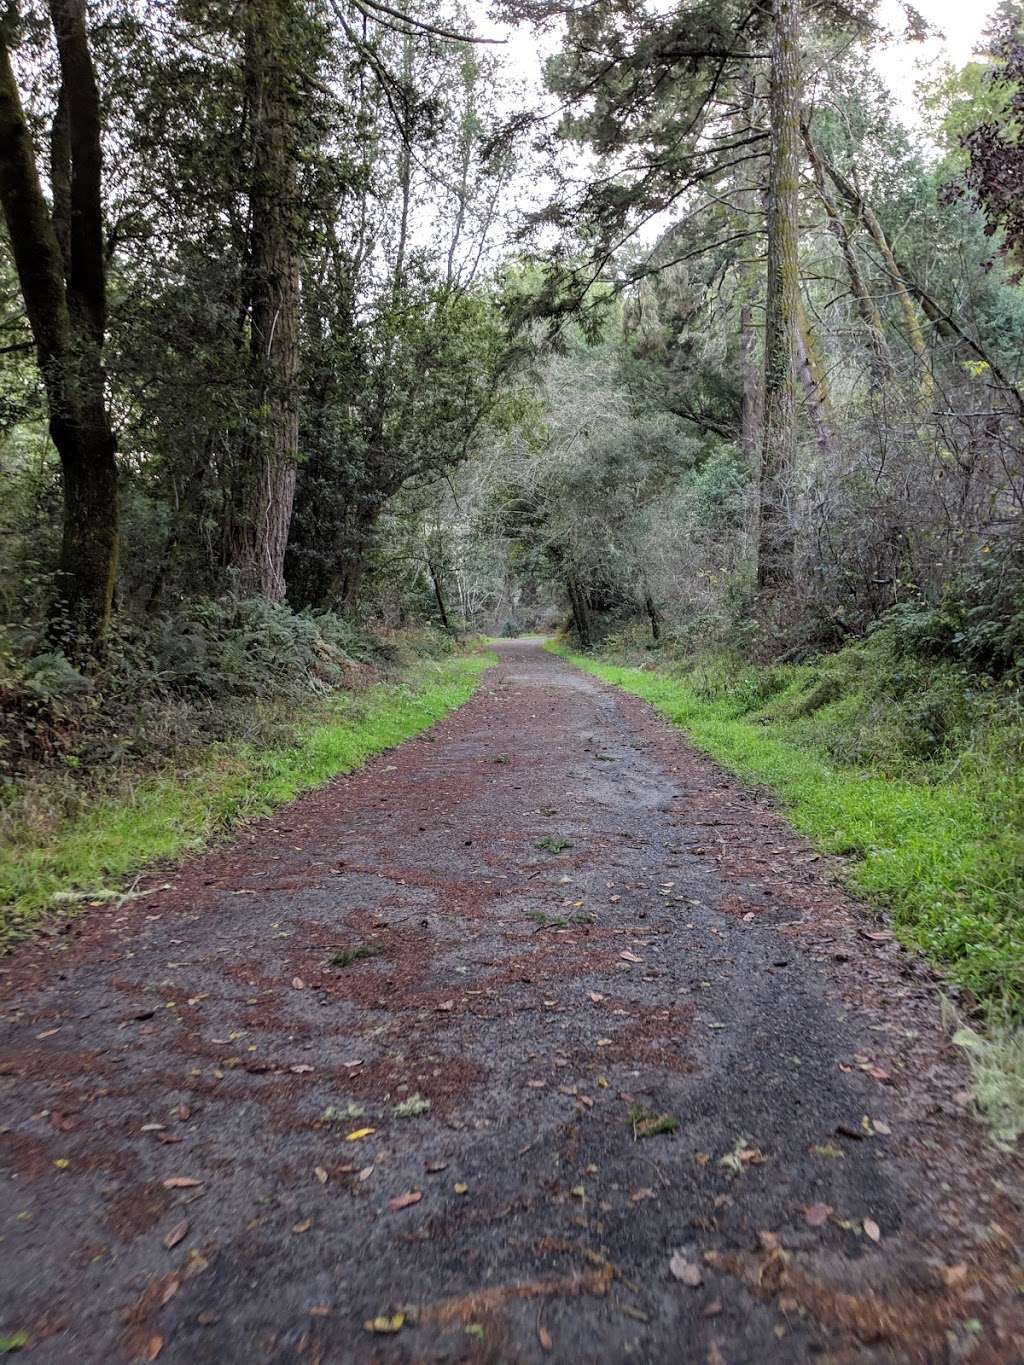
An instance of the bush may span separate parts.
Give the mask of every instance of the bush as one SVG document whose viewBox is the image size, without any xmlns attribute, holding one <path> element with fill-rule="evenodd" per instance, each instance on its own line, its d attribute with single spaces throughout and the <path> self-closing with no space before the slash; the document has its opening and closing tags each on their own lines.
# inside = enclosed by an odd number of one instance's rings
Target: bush
<svg viewBox="0 0 1024 1365">
<path fill-rule="evenodd" d="M 228 732 L 237 718 L 237 705 L 257 699 L 263 702 L 291 700 L 351 685 L 369 661 L 386 662 L 387 649 L 353 624 L 330 614 L 294 613 L 287 606 L 263 600 L 194 600 L 177 612 L 142 621 L 120 620 L 114 628 L 103 664 L 87 678 L 28 631 L 12 632 L 0 647 L 0 765 L 10 770 L 25 762 L 83 758 L 98 762 L 130 753 L 164 752 L 192 740 L 206 740 Z M 437 655 L 436 645 L 423 651 Z"/>
</svg>

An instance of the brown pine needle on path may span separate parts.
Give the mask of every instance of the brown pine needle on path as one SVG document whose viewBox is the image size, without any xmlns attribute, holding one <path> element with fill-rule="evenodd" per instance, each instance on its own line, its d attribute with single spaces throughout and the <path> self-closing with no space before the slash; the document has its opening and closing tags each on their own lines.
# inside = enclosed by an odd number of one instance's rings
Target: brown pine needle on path
<svg viewBox="0 0 1024 1365">
<path fill-rule="evenodd" d="M 474 699 L 431 731 L 249 829 L 242 839 L 153 879 L 154 895 L 97 910 L 61 941 L 24 946 L 3 964 L 0 1067 L 0 1341 L 41 1362 L 560 1361 L 729 1362 L 1024 1361 L 1019 1265 L 1021 1166 L 989 1145 L 966 1111 L 967 1078 L 940 1025 L 935 980 L 838 891 L 830 871 L 766 804 L 715 769 L 647 708 L 524 642 L 505 645 Z"/>
</svg>

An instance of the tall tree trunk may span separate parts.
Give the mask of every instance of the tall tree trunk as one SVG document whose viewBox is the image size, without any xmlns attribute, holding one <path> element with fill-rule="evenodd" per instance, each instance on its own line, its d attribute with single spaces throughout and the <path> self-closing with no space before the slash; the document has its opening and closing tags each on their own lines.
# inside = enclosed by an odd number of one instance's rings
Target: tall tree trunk
<svg viewBox="0 0 1024 1365">
<path fill-rule="evenodd" d="M 115 440 L 106 402 L 103 354 L 106 326 L 106 288 L 102 214 L 102 170 L 100 102 L 87 34 L 84 0 L 50 0 L 61 78 L 51 144 L 54 209 L 52 217 L 42 192 L 33 144 L 24 114 L 4 32 L 0 25 L 0 200 L 47 397 L 51 435 L 61 463 L 64 505 L 63 529 L 54 618 L 56 633 L 72 648 L 91 652 L 101 645 L 111 617 L 119 548 Z"/>
<path fill-rule="evenodd" d="M 570 575 L 567 581 L 567 586 L 578 640 L 582 648 L 589 649 L 592 643 L 590 629 L 589 613 L 584 589 L 580 585 L 574 576 Z"/>
<path fill-rule="evenodd" d="M 758 560 L 758 587 L 771 591 L 792 581 L 794 537 L 789 509 L 790 481 L 796 454 L 797 414 L 795 374 L 799 304 L 798 217 L 800 122 L 800 66 L 798 0 L 772 0 L 773 28 L 771 52 L 771 137 L 768 206 L 768 258 L 765 337 L 764 417 L 761 472 Z"/>
<path fill-rule="evenodd" d="M 797 337 L 797 354 L 799 378 L 804 393 L 807 412 L 821 453 L 826 456 L 835 453 L 834 426 L 831 399 L 822 361 L 816 345 L 804 305 L 801 299 L 799 306 Z"/>
<path fill-rule="evenodd" d="M 252 134 L 249 264 L 250 316 L 250 364 L 255 403 L 254 429 L 243 452 L 242 479 L 232 555 L 240 592 L 279 602 L 285 595 L 284 563 L 295 493 L 299 424 L 298 383 L 299 349 L 299 230 L 295 90 L 302 53 L 290 0 L 245 0 L 245 75 Z"/>
<path fill-rule="evenodd" d="M 762 443 L 763 402 L 762 382 L 763 373 L 759 371 L 756 359 L 756 333 L 751 305 L 745 301 L 740 307 L 739 338 L 742 393 L 741 398 L 741 449 L 755 468 Z"/>
<path fill-rule="evenodd" d="M 443 593 L 439 574 L 433 560 L 427 562 L 432 582 L 433 590 L 443 628 L 446 633 L 452 633 Z"/>
<path fill-rule="evenodd" d="M 651 630 L 652 640 L 657 643 L 660 639 L 660 616 L 653 598 L 650 592 L 646 590 L 644 600 L 644 605 L 649 621 Z"/>
</svg>

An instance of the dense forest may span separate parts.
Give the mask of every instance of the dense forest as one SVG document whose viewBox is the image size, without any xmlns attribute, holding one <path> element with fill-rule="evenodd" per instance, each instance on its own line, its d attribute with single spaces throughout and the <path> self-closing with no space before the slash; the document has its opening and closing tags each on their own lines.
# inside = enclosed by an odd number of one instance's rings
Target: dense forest
<svg viewBox="0 0 1024 1365">
<path fill-rule="evenodd" d="M 964 864 L 912 906 L 918 940 L 980 993 L 1020 999 L 1020 689 L 1024 674 L 1024 29 L 1019 5 L 1001 0 L 969 64 L 935 71 L 916 88 L 914 120 L 899 115 L 871 54 L 925 36 L 917 13 L 895 34 L 864 4 L 501 1 L 492 15 L 370 0 L 172 0 L 156 5 L 54 0 L 7 9 L 0 25 L 0 414 L 3 820 L 21 852 L 126 775 L 185 764 L 204 746 L 236 739 L 263 745 L 315 700 L 480 634 L 560 633 L 567 647 L 674 671 L 700 703 L 813 744 L 830 763 L 957 794 Z M 543 91 L 508 56 L 507 34 L 526 34 L 545 54 Z"/>
</svg>

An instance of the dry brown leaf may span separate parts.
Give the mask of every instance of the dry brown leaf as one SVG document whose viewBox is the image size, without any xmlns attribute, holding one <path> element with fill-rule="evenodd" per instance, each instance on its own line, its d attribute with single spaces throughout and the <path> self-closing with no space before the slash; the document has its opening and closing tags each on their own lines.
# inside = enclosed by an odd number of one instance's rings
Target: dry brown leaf
<svg viewBox="0 0 1024 1365">
<path fill-rule="evenodd" d="M 422 1199 L 422 1192 L 418 1190 L 412 1190 L 394 1197 L 388 1201 L 388 1207 L 390 1211 L 399 1211 L 417 1203 Z"/>
<path fill-rule="evenodd" d="M 541 1348 L 546 1352 L 550 1352 L 553 1348 L 553 1341 L 550 1333 L 544 1325 L 539 1323 L 538 1326 L 538 1338 Z"/>
<path fill-rule="evenodd" d="M 291 1231 L 294 1234 L 301 1234 L 310 1230 L 313 1225 L 313 1218 L 309 1217 L 292 1226 Z"/>
<path fill-rule="evenodd" d="M 199 1179 L 187 1177 L 173 1177 L 165 1179 L 162 1183 L 164 1187 L 168 1189 L 176 1189 L 193 1188 L 201 1186 L 204 1182 Z"/>
<path fill-rule="evenodd" d="M 619 954 L 620 959 L 633 963 L 642 963 L 643 959 L 629 950 L 622 950 Z"/>
<path fill-rule="evenodd" d="M 320 1166 L 314 1167 L 314 1175 L 318 1182 L 322 1184 L 326 1184 L 328 1180 L 328 1173 L 326 1169 Z"/>
<path fill-rule="evenodd" d="M 690 1261 L 680 1252 L 675 1252 L 670 1260 L 669 1268 L 672 1275 L 682 1283 L 690 1287 L 699 1287 L 703 1282 L 703 1275 L 699 1265 Z"/>
<path fill-rule="evenodd" d="M 163 1239 L 163 1244 L 167 1249 L 171 1249 L 180 1243 L 188 1233 L 190 1224 L 188 1219 L 183 1219 L 172 1227 Z"/>
<path fill-rule="evenodd" d="M 827 1223 L 833 1207 L 822 1203 L 817 1203 L 807 1207 L 805 1211 L 805 1222 L 812 1227 L 822 1227 Z"/>
<path fill-rule="evenodd" d="M 146 1361 L 152 1361 L 156 1359 L 162 1350 L 164 1343 L 164 1339 L 158 1335 L 153 1335 L 148 1340 L 143 1351 L 142 1358 Z"/>
<path fill-rule="evenodd" d="M 301 977 L 296 976 L 292 980 L 291 984 L 294 989 L 301 990 L 305 988 L 305 983 Z"/>
<path fill-rule="evenodd" d="M 863 1227 L 865 1235 L 874 1242 L 878 1243 L 881 1239 L 881 1231 L 877 1222 L 870 1218 L 863 1219 Z"/>
</svg>

